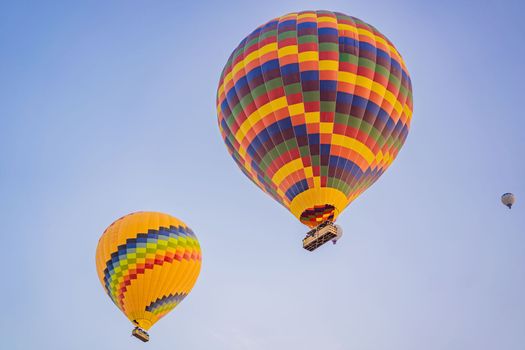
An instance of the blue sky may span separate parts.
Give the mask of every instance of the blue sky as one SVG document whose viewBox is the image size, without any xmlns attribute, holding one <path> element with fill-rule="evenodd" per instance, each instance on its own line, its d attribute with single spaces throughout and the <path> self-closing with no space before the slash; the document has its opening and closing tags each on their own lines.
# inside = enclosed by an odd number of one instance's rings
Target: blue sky
<svg viewBox="0 0 525 350">
<path fill-rule="evenodd" d="M 182 304 L 153 328 L 149 349 L 328 349 L 391 350 L 522 349 L 525 342 L 525 190 L 523 90 L 525 24 L 522 20 L 524 5 L 517 1 L 449 1 L 266 1 L 260 2 L 238 1 L 217 2 L 137 1 L 90 2 L 50 1 L 4 1 L 0 3 L 0 204 L 3 276 L 0 291 L 4 317 L 0 318 L 4 349 L 137 349 L 146 347 L 130 336 L 131 325 L 105 295 L 96 275 L 94 258 L 98 236 L 115 219 L 134 210 L 157 210 L 182 218 L 197 233 L 203 248 L 203 269 L 194 291 Z M 326 246 L 310 255 L 299 244 L 306 228 L 245 178 L 229 157 L 216 124 L 215 93 L 221 69 L 237 43 L 255 27 L 276 16 L 301 9 L 325 9 L 341 11 L 370 22 L 393 41 L 406 60 L 414 88 L 414 117 L 408 140 L 390 170 L 339 217 L 346 234 L 336 247 Z M 498 197 L 507 190 L 516 193 L 518 202 L 511 212 L 501 205 Z"/>
</svg>

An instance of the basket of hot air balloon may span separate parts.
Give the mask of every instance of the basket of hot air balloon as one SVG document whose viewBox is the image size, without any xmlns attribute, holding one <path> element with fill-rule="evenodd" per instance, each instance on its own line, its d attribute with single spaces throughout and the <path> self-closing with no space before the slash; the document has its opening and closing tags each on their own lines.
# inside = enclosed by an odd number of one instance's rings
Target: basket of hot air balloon
<svg viewBox="0 0 525 350">
<path fill-rule="evenodd" d="M 396 157 L 408 134 L 412 113 L 412 92 L 411 81 L 403 59 L 391 42 L 374 27 L 356 18 L 340 13 L 325 11 L 306 11 L 284 15 L 263 24 L 242 40 L 229 58 L 221 74 L 217 94 L 217 107 L 219 128 L 228 150 L 239 167 L 249 179 L 287 209 L 301 222 L 312 229 L 303 242 L 304 249 L 313 250 L 327 241 L 337 239 L 339 230 L 333 223 L 344 209 L 383 174 Z"/>
<path fill-rule="evenodd" d="M 123 217 L 112 223 L 104 232 L 99 240 L 96 253 L 96 263 L 98 276 L 105 291 L 113 302 L 135 326 L 131 334 L 145 342 L 149 340 L 148 330 L 160 319 L 172 310 L 189 294 L 199 275 L 202 257 L 199 242 L 191 229 L 181 221 L 169 215 L 155 212 L 136 212 Z"/>
</svg>

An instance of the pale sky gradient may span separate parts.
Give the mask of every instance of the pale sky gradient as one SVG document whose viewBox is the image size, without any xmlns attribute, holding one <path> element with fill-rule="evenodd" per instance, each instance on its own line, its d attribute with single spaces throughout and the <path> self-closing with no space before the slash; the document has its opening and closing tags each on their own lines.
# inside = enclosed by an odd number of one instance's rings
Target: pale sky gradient
<svg viewBox="0 0 525 350">
<path fill-rule="evenodd" d="M 525 123 L 524 104 L 525 8 L 522 1 L 285 1 L 112 1 L 11 1 L 0 2 L 0 207 L 3 277 L 0 284 L 2 349 L 91 349 L 284 350 L 292 349 L 365 350 L 522 350 L 525 343 Z M 301 9 L 338 10 L 371 23 L 392 40 L 406 60 L 414 88 L 414 117 L 408 140 L 390 170 L 339 217 L 346 234 L 337 246 L 328 245 L 311 254 L 300 247 L 305 226 L 246 179 L 225 150 L 216 122 L 215 94 L 221 69 L 237 43 L 255 27 L 277 16 Z M 193 292 L 178 308 L 151 329 L 152 341 L 145 345 L 130 336 L 131 325 L 104 293 L 95 272 L 95 249 L 100 234 L 114 219 L 136 210 L 158 210 L 181 218 L 197 233 L 203 247 L 203 269 Z M 509 190 L 517 195 L 516 207 L 510 211 L 500 203 L 500 195 Z"/>
</svg>

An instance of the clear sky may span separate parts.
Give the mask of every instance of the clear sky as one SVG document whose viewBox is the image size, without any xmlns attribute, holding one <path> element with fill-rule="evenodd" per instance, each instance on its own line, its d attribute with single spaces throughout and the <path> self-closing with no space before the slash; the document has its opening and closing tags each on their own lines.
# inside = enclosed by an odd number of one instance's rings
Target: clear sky
<svg viewBox="0 0 525 350">
<path fill-rule="evenodd" d="M 522 350 L 525 343 L 525 144 L 524 86 L 525 28 L 523 1 L 285 1 L 83 1 L 11 1 L 0 2 L 0 199 L 2 280 L 0 284 L 2 349 L 109 349 L 282 350 L 286 349 L 433 350 Z M 255 27 L 276 16 L 303 9 L 337 10 L 368 21 L 391 39 L 405 58 L 414 86 L 414 117 L 408 140 L 390 169 L 339 217 L 346 234 L 337 246 L 328 245 L 311 254 L 302 249 L 301 240 L 306 230 L 294 217 L 246 179 L 225 150 L 216 122 L 215 94 L 221 69 L 237 43 Z M 197 233 L 203 248 L 203 271 L 191 295 L 151 330 L 152 340 L 145 345 L 130 337 L 131 325 L 104 293 L 95 271 L 95 250 L 100 233 L 116 218 L 134 210 L 158 210 L 181 218 Z M 510 211 L 500 203 L 500 195 L 509 190 L 517 195 L 516 207 Z"/>
</svg>

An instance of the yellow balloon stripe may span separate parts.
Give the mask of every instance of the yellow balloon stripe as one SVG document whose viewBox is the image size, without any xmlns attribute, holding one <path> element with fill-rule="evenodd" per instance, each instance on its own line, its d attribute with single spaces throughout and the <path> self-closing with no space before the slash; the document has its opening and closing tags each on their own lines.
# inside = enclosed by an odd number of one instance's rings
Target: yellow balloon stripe
<svg viewBox="0 0 525 350">
<path fill-rule="evenodd" d="M 337 145 L 349 150 L 355 151 L 364 158 L 369 166 L 375 161 L 378 161 L 384 157 L 380 151 L 376 156 L 365 144 L 354 138 L 338 134 L 332 134 L 332 144 Z M 303 163 L 301 159 L 294 159 L 281 167 L 272 177 L 272 180 L 278 187 L 282 181 L 293 173 L 304 168 Z M 312 177 L 312 168 L 308 167 L 310 171 L 306 173 L 306 177 Z M 363 169 L 364 172 L 367 169 Z"/>
<path fill-rule="evenodd" d="M 278 187 L 284 179 L 294 172 L 299 170 L 303 168 L 303 163 L 301 159 L 294 159 L 280 168 L 277 172 L 273 175 L 272 180 Z"/>
<path fill-rule="evenodd" d="M 267 103 L 259 108 L 248 117 L 241 125 L 239 129 L 235 135 L 236 140 L 240 143 L 242 143 L 247 133 L 251 128 L 254 125 L 260 121 L 274 111 L 287 106 L 286 97 L 282 97 Z"/>
<path fill-rule="evenodd" d="M 389 90 L 385 86 L 366 77 L 361 75 L 357 75 L 353 73 L 349 72 L 339 72 L 338 76 L 341 82 L 350 83 L 374 92 L 381 96 L 393 106 L 398 114 L 401 114 L 403 111 L 403 105 L 399 99 Z"/>
<path fill-rule="evenodd" d="M 360 141 L 354 138 L 349 137 L 344 135 L 336 134 L 332 134 L 332 144 L 338 145 L 350 150 L 356 151 L 359 155 L 361 155 L 367 162 L 369 166 L 375 158 L 373 151 Z"/>
</svg>

